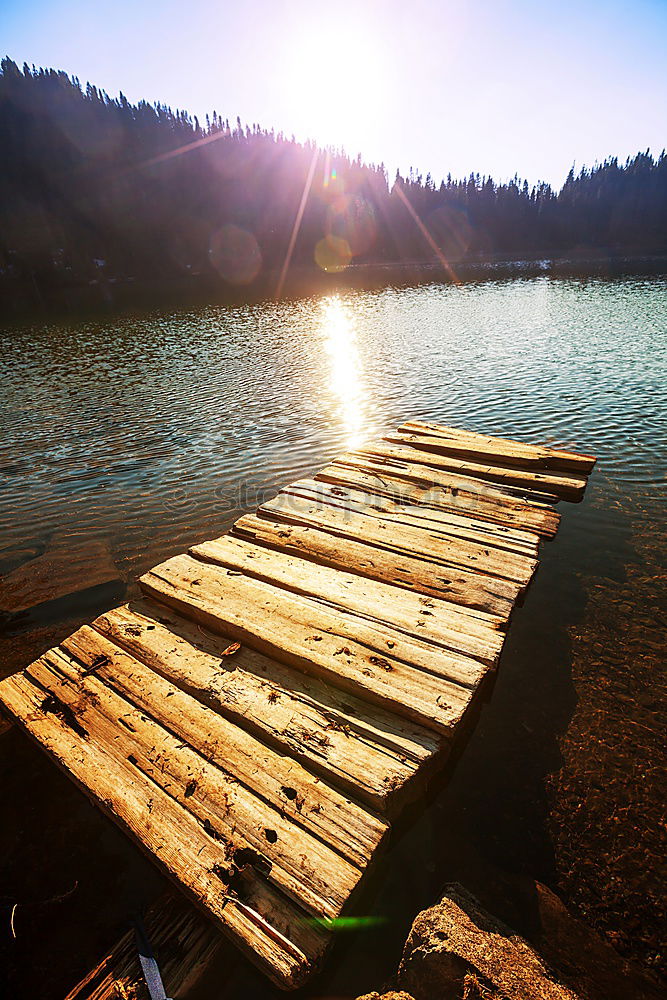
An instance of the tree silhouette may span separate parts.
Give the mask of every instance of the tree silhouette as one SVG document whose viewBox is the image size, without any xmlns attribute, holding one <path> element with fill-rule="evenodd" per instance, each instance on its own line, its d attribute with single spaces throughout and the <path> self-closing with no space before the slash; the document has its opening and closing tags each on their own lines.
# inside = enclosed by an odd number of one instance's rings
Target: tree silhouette
<svg viewBox="0 0 667 1000">
<path fill-rule="evenodd" d="M 621 164 L 614 156 L 591 168 L 571 169 L 559 193 L 543 182 L 532 186 L 517 176 L 505 185 L 477 173 L 458 181 L 449 175 L 439 183 L 411 165 L 406 179 L 398 172 L 390 186 L 384 165 L 367 164 L 338 150 L 321 148 L 236 120 L 234 127 L 214 109 L 203 125 L 185 111 L 143 101 L 133 106 L 121 92 L 117 99 L 60 71 L 18 66 L 7 57 L 0 63 L 0 294 L 11 302 L 49 302 L 57 289 L 63 302 L 69 290 L 136 282 L 167 288 L 182 280 L 232 284 L 244 275 L 250 285 L 268 288 L 289 254 L 289 267 L 314 274 L 325 260 L 336 271 L 337 264 L 427 264 L 502 256 L 623 254 L 658 255 L 667 251 L 667 156 L 643 152 Z M 240 254 L 237 268 L 223 264 Z"/>
</svg>

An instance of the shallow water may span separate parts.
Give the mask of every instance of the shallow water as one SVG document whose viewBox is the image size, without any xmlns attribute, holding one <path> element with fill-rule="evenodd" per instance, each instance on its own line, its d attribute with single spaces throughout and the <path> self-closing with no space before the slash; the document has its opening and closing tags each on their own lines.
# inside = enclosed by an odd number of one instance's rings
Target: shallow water
<svg viewBox="0 0 667 1000">
<path fill-rule="evenodd" d="M 591 634 L 603 637 L 594 654 L 622 678 L 633 702 L 632 663 L 659 647 L 664 623 L 646 609 L 655 606 L 657 572 L 640 574 L 618 608 L 613 601 L 623 581 L 665 554 L 661 510 L 667 467 L 667 280 L 578 281 L 542 279 L 350 293 L 291 302 L 151 315 L 93 323 L 31 327 L 2 332 L 0 491 L 0 614 L 5 627 L 3 673 L 17 669 L 82 622 L 132 592 L 137 575 L 160 560 L 224 531 L 240 513 L 346 448 L 418 416 L 489 433 L 579 448 L 600 458 L 585 500 L 579 507 L 561 506 L 564 521 L 556 541 L 546 547 L 538 577 L 514 622 L 495 690 L 462 757 L 425 812 L 406 824 L 364 905 L 387 919 L 386 928 L 351 937 L 342 945 L 325 988 L 342 996 L 378 987 L 400 956 L 400 940 L 417 908 L 434 900 L 442 883 L 481 863 L 539 878 L 556 887 L 630 955 L 653 963 L 652 910 L 627 934 L 628 912 L 642 907 L 610 894 L 588 873 L 598 908 L 575 891 L 563 802 L 587 792 L 575 763 L 597 738 L 582 705 L 596 703 Z M 647 829 L 650 844 L 657 817 L 630 781 L 631 822 Z M 619 664 L 615 636 L 642 611 L 644 623 Z M 655 892 L 650 871 L 630 887 L 637 901 Z M 575 724 L 585 746 L 569 760 L 568 734 Z M 643 727 L 656 726 L 655 707 L 637 705 Z M 601 843 L 584 832 L 580 853 L 599 851 Z M 601 825 L 614 805 L 602 795 Z M 564 756 L 575 788 L 563 785 Z"/>
</svg>

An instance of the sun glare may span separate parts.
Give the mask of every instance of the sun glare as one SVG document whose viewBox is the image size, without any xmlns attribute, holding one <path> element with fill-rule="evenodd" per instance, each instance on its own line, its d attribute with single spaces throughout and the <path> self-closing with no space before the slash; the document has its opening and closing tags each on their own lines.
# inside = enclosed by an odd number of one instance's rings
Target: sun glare
<svg viewBox="0 0 667 1000">
<path fill-rule="evenodd" d="M 325 347 L 330 360 L 330 388 L 338 403 L 337 413 L 343 426 L 345 436 L 344 443 L 346 448 L 354 448 L 360 445 L 364 428 L 363 386 L 359 356 L 356 344 L 356 335 L 353 319 L 337 295 L 323 301 L 322 306 L 323 311 L 322 324 L 325 340 Z"/>
<path fill-rule="evenodd" d="M 382 70 L 378 44 L 372 33 L 359 23 L 347 23 L 340 27 L 325 24 L 301 32 L 296 39 L 286 66 L 285 83 L 286 105 L 304 136 L 326 145 L 342 146 L 353 155 L 358 152 L 382 88 Z"/>
</svg>

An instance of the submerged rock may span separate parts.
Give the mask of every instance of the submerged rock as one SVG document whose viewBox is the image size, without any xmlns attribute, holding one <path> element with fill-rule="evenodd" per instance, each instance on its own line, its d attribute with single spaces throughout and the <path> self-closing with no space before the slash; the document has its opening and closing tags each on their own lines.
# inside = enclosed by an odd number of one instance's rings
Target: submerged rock
<svg viewBox="0 0 667 1000">
<path fill-rule="evenodd" d="M 104 540 L 92 539 L 76 542 L 66 532 L 52 538 L 50 548 L 33 558 L 30 558 L 3 575 L 0 581 L 0 611 L 12 615 L 31 611 L 36 607 L 76 594 L 96 586 L 119 582 L 119 574 L 108 545 Z"/>
<path fill-rule="evenodd" d="M 538 882 L 533 882 L 534 904 L 539 925 L 530 936 L 531 942 L 551 966 L 557 969 L 563 980 L 577 991 L 586 1000 L 664 1000 L 664 993 L 659 985 L 645 970 L 623 958 L 614 948 L 586 923 L 572 915 L 562 901 L 550 890 Z"/>
</svg>

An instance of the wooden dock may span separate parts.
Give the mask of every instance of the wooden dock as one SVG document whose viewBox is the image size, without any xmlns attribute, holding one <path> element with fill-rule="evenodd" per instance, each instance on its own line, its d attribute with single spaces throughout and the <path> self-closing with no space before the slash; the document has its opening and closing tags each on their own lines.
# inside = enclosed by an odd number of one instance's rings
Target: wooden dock
<svg viewBox="0 0 667 1000">
<path fill-rule="evenodd" d="M 388 834 L 390 821 L 443 761 L 499 657 L 510 614 L 536 571 L 539 541 L 554 536 L 560 519 L 553 502 L 581 499 L 595 458 L 413 421 L 379 442 L 343 455 L 314 477 L 287 486 L 276 498 L 237 521 L 229 533 L 158 565 L 141 578 L 142 599 L 105 613 L 0 685 L 0 703 L 107 814 L 131 835 L 228 936 L 282 988 L 297 988 L 320 965 L 331 939 L 331 924 L 348 910 Z"/>
</svg>

